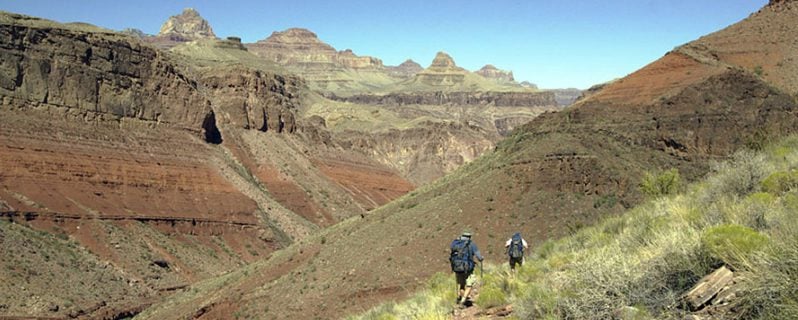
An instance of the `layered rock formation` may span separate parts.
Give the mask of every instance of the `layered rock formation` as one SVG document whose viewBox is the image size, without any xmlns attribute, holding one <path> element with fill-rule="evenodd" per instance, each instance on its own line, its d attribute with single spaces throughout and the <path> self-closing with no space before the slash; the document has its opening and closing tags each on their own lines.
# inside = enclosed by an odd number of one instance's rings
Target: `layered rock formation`
<svg viewBox="0 0 798 320">
<path fill-rule="evenodd" d="M 497 81 L 510 82 L 515 82 L 512 71 L 507 71 L 501 70 L 490 64 L 483 66 L 480 70 L 474 72 L 477 74 L 489 79 L 492 79 Z"/>
<path fill-rule="evenodd" d="M 293 133 L 296 129 L 295 102 L 300 82 L 297 78 L 264 73 L 260 71 L 241 67 L 231 68 L 213 68 L 204 72 L 201 81 L 207 89 L 212 91 L 212 103 L 215 108 L 221 122 L 245 129 L 254 129 L 266 132 L 273 131 L 278 133 L 283 132 Z"/>
<path fill-rule="evenodd" d="M 379 161 L 400 171 L 404 177 L 417 184 L 427 183 L 434 179 L 442 176 L 475 159 L 489 150 L 493 149 L 496 138 L 486 138 L 486 134 L 478 128 L 471 127 L 467 124 L 453 123 L 429 123 L 419 127 L 405 130 L 393 130 L 367 135 L 356 133 L 338 135 L 338 140 L 349 149 L 359 150 L 365 154 L 370 154 Z"/>
<path fill-rule="evenodd" d="M 197 90 L 197 83 L 181 72 L 159 51 L 113 34 L 97 34 L 58 28 L 32 27 L 12 23 L 0 25 L 0 71 L 0 93 L 4 98 L 2 103 L 5 108 L 29 108 L 46 109 L 53 113 L 63 113 L 66 117 L 87 120 L 118 120 L 122 118 L 131 118 L 154 123 L 163 123 L 197 132 L 203 131 L 203 122 L 211 116 L 210 104 Z M 18 21 L 23 21 L 21 16 L 11 16 Z"/>
<path fill-rule="evenodd" d="M 171 17 L 162 25 L 158 34 L 154 36 L 150 36 L 144 35 L 143 40 L 156 46 L 163 49 L 168 49 L 183 43 L 197 40 L 216 39 L 216 36 L 207 20 L 201 17 L 198 11 L 191 8 L 186 8 L 182 13 Z"/>
<path fill-rule="evenodd" d="M 334 100 L 363 104 L 376 105 L 448 105 L 471 106 L 485 106 L 490 105 L 500 107 L 514 106 L 531 107 L 556 106 L 558 103 L 554 92 L 449 92 L 438 91 L 434 92 L 394 93 L 383 95 L 354 95 L 346 97 L 341 97 L 330 95 L 329 97 Z"/>
<path fill-rule="evenodd" d="M 266 39 L 260 40 L 255 43 L 246 45 L 249 50 L 260 57 L 270 60 L 282 65 L 289 65 L 307 69 L 331 70 L 335 69 L 335 59 L 337 52 L 333 47 L 319 40 L 316 34 L 306 29 L 298 28 L 291 28 L 284 31 L 278 31 L 274 32 Z"/>
<path fill-rule="evenodd" d="M 321 41 L 316 34 L 308 30 L 299 28 L 291 28 L 284 31 L 272 33 L 268 38 L 246 45 L 250 51 L 266 61 L 280 65 L 306 79 L 311 87 L 318 90 L 331 91 L 339 91 L 358 90 L 362 87 L 376 84 L 367 82 L 387 83 L 391 80 L 385 72 L 382 60 L 367 56 L 358 56 L 350 50 L 337 51 L 331 46 Z"/>
<path fill-rule="evenodd" d="M 415 80 L 421 83 L 432 86 L 451 86 L 463 83 L 465 79 L 466 70 L 457 66 L 451 56 L 444 52 L 438 52 L 429 67 L 416 74 Z"/>
<path fill-rule="evenodd" d="M 552 89 L 546 91 L 554 93 L 555 99 L 558 105 L 563 106 L 567 106 L 575 102 L 582 94 L 582 90 L 574 88 L 567 89 Z"/>
<path fill-rule="evenodd" d="M 342 67 L 350 69 L 383 69 L 383 64 L 380 59 L 368 56 L 358 56 L 353 53 L 351 49 L 347 49 L 342 51 L 339 51 L 336 57 L 336 60 Z"/>
<path fill-rule="evenodd" d="M 59 317 L 117 318 L 138 312 L 164 294 L 264 257 L 319 228 L 365 212 L 411 190 L 413 186 L 389 168 L 356 153 L 342 151 L 336 147 L 316 147 L 298 127 L 296 96 L 303 85 L 299 79 L 242 66 L 234 67 L 197 68 L 127 36 L 84 25 L 66 25 L 19 15 L 0 14 L 0 168 L 0 241 L 5 247 L 22 243 L 29 249 L 3 251 L 0 270 L 13 270 L 0 285 L 0 317 Z M 53 291 L 47 282 L 68 280 Z M 55 272 L 68 272 L 61 280 L 54 276 Z M 31 296 L 36 296 L 35 307 L 31 307 Z M 34 234 L 35 240 L 19 240 Z M 343 165 L 329 159 L 344 159 Z"/>
<path fill-rule="evenodd" d="M 216 37 L 208 21 L 201 17 L 199 13 L 192 8 L 185 8 L 181 14 L 170 17 L 161 27 L 158 36 L 171 38 L 178 41 L 185 40 L 192 40 L 214 38 Z"/>
<path fill-rule="evenodd" d="M 390 66 L 386 67 L 388 71 L 391 76 L 400 78 L 405 79 L 412 77 L 419 72 L 423 70 L 422 66 L 411 59 L 408 59 L 398 66 Z"/>
</svg>

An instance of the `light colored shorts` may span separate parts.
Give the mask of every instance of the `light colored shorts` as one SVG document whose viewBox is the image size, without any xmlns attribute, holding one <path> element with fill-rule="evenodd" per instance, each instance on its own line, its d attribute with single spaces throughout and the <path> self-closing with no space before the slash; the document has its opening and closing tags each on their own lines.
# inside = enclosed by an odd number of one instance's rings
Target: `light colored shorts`
<svg viewBox="0 0 798 320">
<path fill-rule="evenodd" d="M 472 272 L 473 273 L 456 273 L 456 278 L 459 288 L 463 289 L 466 287 L 472 287 L 476 283 L 477 279 L 476 275 Z"/>
</svg>

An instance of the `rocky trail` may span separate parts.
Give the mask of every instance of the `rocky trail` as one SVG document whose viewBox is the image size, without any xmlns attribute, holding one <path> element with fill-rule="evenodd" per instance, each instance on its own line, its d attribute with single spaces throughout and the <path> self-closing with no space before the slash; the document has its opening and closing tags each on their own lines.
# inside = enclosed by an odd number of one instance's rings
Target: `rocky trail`
<svg viewBox="0 0 798 320">
<path fill-rule="evenodd" d="M 483 308 L 473 302 L 479 297 L 481 285 L 475 286 L 471 295 L 471 299 L 464 305 L 456 305 L 452 313 L 452 320 L 465 320 L 488 319 L 506 319 L 513 314 L 513 308 L 511 304 L 489 308 Z"/>
</svg>

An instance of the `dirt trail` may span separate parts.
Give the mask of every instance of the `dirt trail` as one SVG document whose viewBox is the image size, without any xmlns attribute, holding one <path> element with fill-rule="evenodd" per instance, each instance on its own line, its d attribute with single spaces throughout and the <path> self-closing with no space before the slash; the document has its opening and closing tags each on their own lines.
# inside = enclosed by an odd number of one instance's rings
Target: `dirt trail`
<svg viewBox="0 0 798 320">
<path fill-rule="evenodd" d="M 261 212 L 265 213 L 266 217 L 261 217 L 265 220 L 271 220 L 294 241 L 301 239 L 313 232 L 317 228 L 316 226 L 285 208 L 277 201 L 268 197 L 265 191 L 260 188 L 254 178 L 244 166 L 237 162 L 229 150 L 219 147 L 216 157 L 211 157 L 209 161 L 213 167 L 218 168 L 220 175 L 244 195 L 256 202 Z"/>
<path fill-rule="evenodd" d="M 505 319 L 512 315 L 513 311 L 513 308 L 511 304 L 485 309 L 475 304 L 471 304 L 469 307 L 458 306 L 453 310 L 452 319 L 455 320 L 470 320 L 499 319 Z M 472 301 L 476 301 L 479 295 L 479 286 L 475 286 L 471 295 Z"/>
</svg>

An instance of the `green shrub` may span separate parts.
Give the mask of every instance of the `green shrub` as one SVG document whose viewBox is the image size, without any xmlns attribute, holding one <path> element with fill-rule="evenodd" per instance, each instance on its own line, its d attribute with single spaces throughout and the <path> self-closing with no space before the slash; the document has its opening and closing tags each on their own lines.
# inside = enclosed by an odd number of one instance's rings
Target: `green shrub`
<svg viewBox="0 0 798 320">
<path fill-rule="evenodd" d="M 701 242 L 705 249 L 715 258 L 734 266 L 739 266 L 742 261 L 739 259 L 745 259 L 752 253 L 760 250 L 769 242 L 767 237 L 750 228 L 740 225 L 728 224 L 713 227 L 706 229 L 702 235 Z"/>
<path fill-rule="evenodd" d="M 486 286 L 482 288 L 481 287 L 479 295 L 476 300 L 476 304 L 483 308 L 490 308 L 507 304 L 507 297 L 505 292 L 500 288 L 492 286 Z"/>
<path fill-rule="evenodd" d="M 640 186 L 641 191 L 645 194 L 653 198 L 674 194 L 680 190 L 681 186 L 681 179 L 677 169 L 674 168 L 667 171 L 662 172 L 658 174 L 646 173 Z"/>
<path fill-rule="evenodd" d="M 787 172 L 783 171 L 773 173 L 763 180 L 761 184 L 761 187 L 763 191 L 775 194 L 779 194 L 798 189 L 798 170 L 792 170 Z"/>
<path fill-rule="evenodd" d="M 557 315 L 558 311 L 558 303 L 559 299 L 556 293 L 548 286 L 538 284 L 533 282 L 528 284 L 525 288 L 517 303 L 514 307 L 519 318 L 524 319 L 558 319 Z"/>
<path fill-rule="evenodd" d="M 761 65 L 756 65 L 754 69 L 754 72 L 756 75 L 761 77 L 763 74 L 763 69 Z"/>
</svg>

